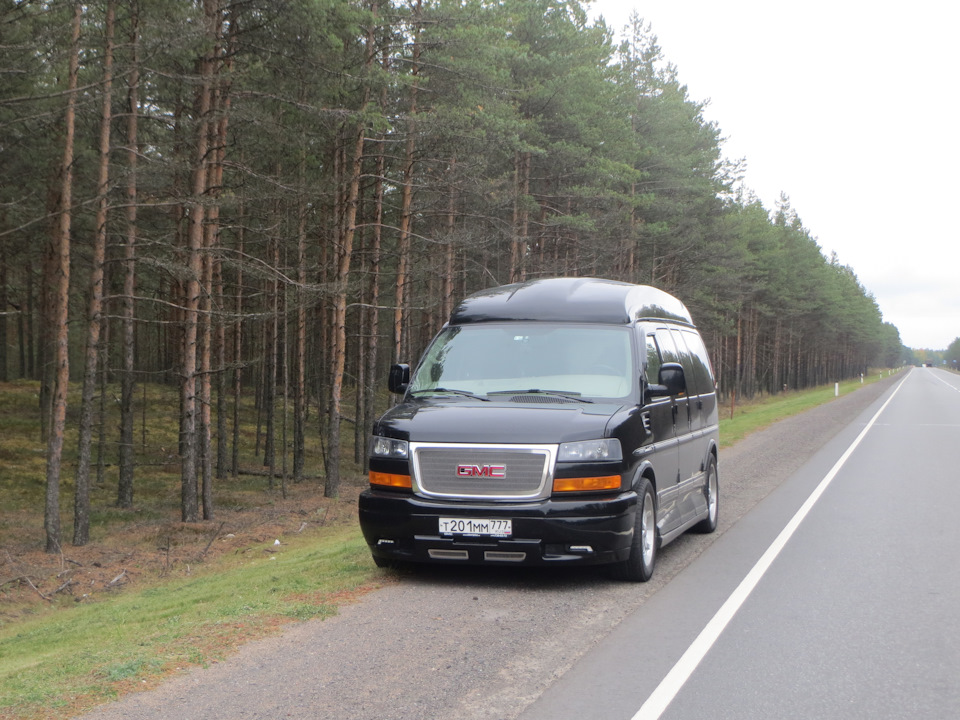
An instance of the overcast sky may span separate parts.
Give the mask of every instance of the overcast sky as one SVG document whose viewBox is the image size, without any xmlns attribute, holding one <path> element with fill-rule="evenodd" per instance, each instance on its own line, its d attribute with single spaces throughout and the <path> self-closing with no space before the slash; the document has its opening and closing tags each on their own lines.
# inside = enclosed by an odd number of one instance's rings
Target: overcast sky
<svg viewBox="0 0 960 720">
<path fill-rule="evenodd" d="M 915 0 L 909 4 L 868 0 L 807 0 L 798 3 L 763 0 L 594 0 L 591 13 L 603 15 L 611 29 L 620 30 L 633 10 L 652 25 L 666 59 L 676 67 L 693 100 L 710 100 L 705 115 L 720 126 L 726 157 L 747 159 L 746 184 L 771 210 L 782 191 L 826 256 L 836 252 L 842 264 L 852 266 L 862 285 L 874 295 L 886 321 L 897 327 L 905 346 L 943 350 L 960 335 L 960 233 L 955 215 L 960 207 L 960 39 L 960 4 L 955 0 Z"/>
</svg>

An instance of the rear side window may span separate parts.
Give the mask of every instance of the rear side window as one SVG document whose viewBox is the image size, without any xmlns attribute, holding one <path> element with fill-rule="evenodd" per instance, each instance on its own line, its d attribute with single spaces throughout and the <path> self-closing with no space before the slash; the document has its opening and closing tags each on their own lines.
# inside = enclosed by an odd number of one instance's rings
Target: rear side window
<svg viewBox="0 0 960 720">
<path fill-rule="evenodd" d="M 680 334 L 690 352 L 691 369 L 695 379 L 699 394 L 709 394 L 715 392 L 715 380 L 707 351 L 700 335 L 696 332 L 683 330 Z"/>
<path fill-rule="evenodd" d="M 689 395 L 696 395 L 702 392 L 706 392 L 705 386 L 702 386 L 695 370 L 692 353 L 689 350 L 684 340 L 684 333 L 677 329 L 670 329 L 670 335 L 674 341 L 677 349 L 678 361 L 683 367 Z"/>
</svg>

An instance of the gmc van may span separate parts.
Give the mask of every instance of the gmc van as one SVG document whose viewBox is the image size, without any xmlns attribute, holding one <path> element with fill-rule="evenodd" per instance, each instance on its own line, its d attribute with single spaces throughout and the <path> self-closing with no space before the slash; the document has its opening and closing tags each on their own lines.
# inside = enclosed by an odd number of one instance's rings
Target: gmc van
<svg viewBox="0 0 960 720">
<path fill-rule="evenodd" d="M 370 486 L 359 498 L 359 522 L 376 564 L 384 567 L 407 562 L 482 564 L 568 565 L 609 564 L 617 578 L 644 582 L 653 575 L 658 548 L 688 530 L 712 533 L 718 518 L 718 411 L 714 375 L 704 344 L 683 302 L 655 288 L 597 279 L 555 277 L 498 287 L 466 297 L 428 348 L 413 373 L 405 363 L 391 367 L 389 388 L 403 399 L 374 424 L 370 447 Z"/>
</svg>

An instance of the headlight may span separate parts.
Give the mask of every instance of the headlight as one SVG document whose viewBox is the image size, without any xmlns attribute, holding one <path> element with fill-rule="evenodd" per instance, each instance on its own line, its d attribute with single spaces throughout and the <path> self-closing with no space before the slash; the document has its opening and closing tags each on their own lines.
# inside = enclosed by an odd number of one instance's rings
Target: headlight
<svg viewBox="0 0 960 720">
<path fill-rule="evenodd" d="M 622 460 L 622 452 L 619 440 L 615 438 L 609 438 L 587 441 L 563 443 L 559 446 L 557 462 L 581 462 L 618 461 Z"/>
<path fill-rule="evenodd" d="M 408 459 L 409 453 L 407 441 L 375 436 L 371 441 L 371 454 L 378 457 L 382 457 L 400 459 Z"/>
</svg>

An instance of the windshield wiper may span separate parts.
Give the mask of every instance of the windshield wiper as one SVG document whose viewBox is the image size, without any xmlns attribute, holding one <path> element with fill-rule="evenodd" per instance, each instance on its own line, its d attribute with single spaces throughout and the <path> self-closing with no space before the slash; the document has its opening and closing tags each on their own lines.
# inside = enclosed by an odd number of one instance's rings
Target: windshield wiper
<svg viewBox="0 0 960 720">
<path fill-rule="evenodd" d="M 581 393 L 568 391 L 552 390 L 532 388 L 528 389 L 496 391 L 489 392 L 488 396 L 501 395 L 545 395 L 559 397 L 583 403 L 591 403 L 594 401 L 581 397 Z"/>
<path fill-rule="evenodd" d="M 487 402 L 489 402 L 488 398 L 463 390 L 435 387 L 437 388 L 428 388 L 412 391 L 411 394 L 415 395 L 427 393 L 434 393 L 453 394 L 472 398 Z"/>
</svg>

